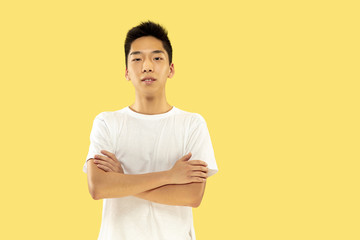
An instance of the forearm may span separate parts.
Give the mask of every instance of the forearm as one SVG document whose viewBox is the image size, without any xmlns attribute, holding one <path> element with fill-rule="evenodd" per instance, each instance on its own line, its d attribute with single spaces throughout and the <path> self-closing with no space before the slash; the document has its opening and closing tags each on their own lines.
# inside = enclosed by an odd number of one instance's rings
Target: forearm
<svg viewBox="0 0 360 240">
<path fill-rule="evenodd" d="M 136 196 L 148 200 L 159 203 L 171 205 L 188 206 L 197 207 L 201 201 L 205 186 L 207 168 L 206 163 L 200 160 L 194 160 L 189 163 L 188 160 L 192 155 L 188 154 L 176 162 L 174 166 L 171 170 L 166 171 L 132 175 L 123 173 L 123 171 L 119 172 L 106 171 L 106 168 L 102 170 L 98 166 L 98 160 L 88 159 L 88 179 L 89 191 L 94 199 L 113 198 L 118 198 L 128 196 Z"/>
<path fill-rule="evenodd" d="M 205 183 L 189 183 L 187 184 L 173 184 L 165 185 L 160 187 L 136 194 L 135 197 L 141 198 L 147 200 L 158 203 L 169 205 L 183 206 L 198 207 L 202 199 L 205 187 Z"/>
<path fill-rule="evenodd" d="M 118 198 L 133 195 L 152 189 L 171 183 L 170 180 L 168 171 L 155 172 L 151 173 L 141 174 L 125 174 L 113 172 L 105 172 L 97 168 L 94 163 L 89 163 L 88 165 L 92 175 L 89 179 L 91 183 L 91 191 L 94 199 L 113 198 Z"/>
</svg>

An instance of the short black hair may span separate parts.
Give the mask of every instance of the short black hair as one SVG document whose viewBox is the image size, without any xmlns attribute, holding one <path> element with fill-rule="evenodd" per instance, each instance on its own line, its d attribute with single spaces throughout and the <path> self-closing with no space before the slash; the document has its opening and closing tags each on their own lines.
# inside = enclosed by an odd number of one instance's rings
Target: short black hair
<svg viewBox="0 0 360 240">
<path fill-rule="evenodd" d="M 132 42 L 138 38 L 146 36 L 152 36 L 158 39 L 163 42 L 162 43 L 164 48 L 168 54 L 169 58 L 169 66 L 172 62 L 172 47 L 169 39 L 167 30 L 162 26 L 149 20 L 145 22 L 141 22 L 138 26 L 134 27 L 128 31 L 125 41 L 124 47 L 125 49 L 125 58 L 126 68 L 128 67 L 127 60 L 128 62 L 128 57 Z"/>
</svg>

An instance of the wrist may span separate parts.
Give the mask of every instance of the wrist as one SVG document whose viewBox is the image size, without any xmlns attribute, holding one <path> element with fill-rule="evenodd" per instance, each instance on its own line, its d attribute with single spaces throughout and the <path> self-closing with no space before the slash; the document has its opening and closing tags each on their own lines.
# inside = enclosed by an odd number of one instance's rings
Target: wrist
<svg viewBox="0 0 360 240">
<path fill-rule="evenodd" d="M 173 184 L 171 170 L 166 170 L 168 171 L 164 171 L 163 174 L 163 179 L 165 184 Z"/>
</svg>

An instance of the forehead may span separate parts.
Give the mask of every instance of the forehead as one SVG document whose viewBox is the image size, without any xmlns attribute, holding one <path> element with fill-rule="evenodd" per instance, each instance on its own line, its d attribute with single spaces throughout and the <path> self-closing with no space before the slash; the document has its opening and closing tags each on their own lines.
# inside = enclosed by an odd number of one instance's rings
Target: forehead
<svg viewBox="0 0 360 240">
<path fill-rule="evenodd" d="M 163 47 L 162 41 L 154 37 L 150 36 L 144 36 L 146 37 L 141 37 L 133 41 L 131 45 L 130 52 L 130 56 L 132 52 L 140 52 L 145 54 L 150 53 L 156 50 L 162 50 L 166 55 L 166 52 L 164 48 Z"/>
</svg>

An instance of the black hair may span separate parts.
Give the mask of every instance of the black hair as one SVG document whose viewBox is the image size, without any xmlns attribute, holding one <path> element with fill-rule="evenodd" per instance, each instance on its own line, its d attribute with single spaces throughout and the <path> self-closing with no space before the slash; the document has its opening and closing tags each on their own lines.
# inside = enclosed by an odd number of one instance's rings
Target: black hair
<svg viewBox="0 0 360 240">
<path fill-rule="evenodd" d="M 172 62 L 172 47 L 169 39 L 167 30 L 162 26 L 149 20 L 145 22 L 141 22 L 138 26 L 134 27 L 128 31 L 125 41 L 124 47 L 125 49 L 125 58 L 126 68 L 128 67 L 127 60 L 128 62 L 128 57 L 132 42 L 138 38 L 146 36 L 152 36 L 158 39 L 163 42 L 162 43 L 164 48 L 168 54 L 169 60 L 169 66 Z"/>
</svg>

